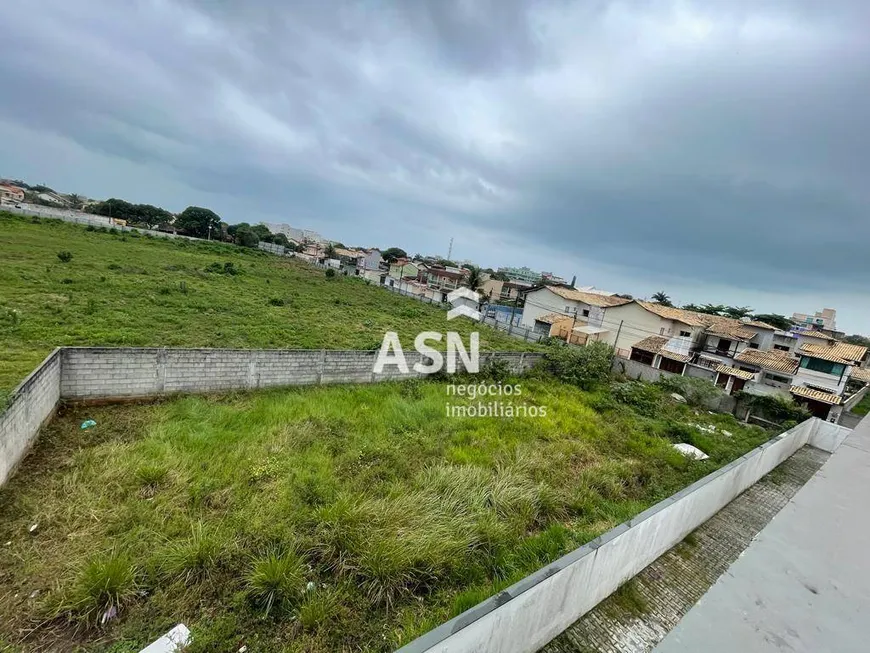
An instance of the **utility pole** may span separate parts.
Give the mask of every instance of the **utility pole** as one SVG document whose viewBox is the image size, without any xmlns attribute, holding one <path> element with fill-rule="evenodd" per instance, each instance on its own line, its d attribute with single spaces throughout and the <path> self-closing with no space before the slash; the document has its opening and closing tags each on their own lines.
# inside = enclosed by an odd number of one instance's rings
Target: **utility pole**
<svg viewBox="0 0 870 653">
<path fill-rule="evenodd" d="M 513 320 L 515 312 L 517 307 L 519 296 L 519 292 L 517 292 L 517 296 L 515 298 L 512 308 L 509 321 L 509 326 L 513 325 Z"/>
<path fill-rule="evenodd" d="M 576 320 L 576 306 L 573 314 L 571 326 L 566 336 L 566 344 L 571 344 L 571 337 Z M 588 334 L 587 337 L 588 340 Z"/>
<path fill-rule="evenodd" d="M 623 325 L 624 320 L 621 320 L 619 325 L 613 347 L 614 349 L 614 353 L 616 352 L 618 343 L 618 339 Z"/>
<path fill-rule="evenodd" d="M 451 260 L 453 243 L 453 237 L 451 237 L 449 245 L 448 253 L 447 258 L 448 261 Z"/>
</svg>

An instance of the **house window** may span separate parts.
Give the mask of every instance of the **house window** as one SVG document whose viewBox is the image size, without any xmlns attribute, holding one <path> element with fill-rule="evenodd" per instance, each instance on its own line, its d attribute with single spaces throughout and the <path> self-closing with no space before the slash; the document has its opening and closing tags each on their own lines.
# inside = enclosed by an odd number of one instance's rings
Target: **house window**
<svg viewBox="0 0 870 653">
<path fill-rule="evenodd" d="M 665 333 L 665 328 L 663 327 L 661 328 L 660 329 L 660 335 L 664 335 Z"/>
<path fill-rule="evenodd" d="M 632 348 L 630 358 L 630 360 L 636 361 L 648 365 L 652 365 L 654 357 L 653 353 L 644 351 L 639 349 Z"/>
<path fill-rule="evenodd" d="M 679 336 L 682 337 L 691 337 L 691 332 L 682 330 L 679 331 Z"/>
<path fill-rule="evenodd" d="M 673 360 L 668 358 L 662 357 L 660 361 L 659 369 L 664 371 L 671 372 L 677 374 L 682 374 L 685 368 L 685 364 L 681 362 Z"/>
<path fill-rule="evenodd" d="M 582 310 L 582 314 L 584 317 L 588 317 L 589 315 L 589 311 L 588 309 L 584 309 Z"/>
<path fill-rule="evenodd" d="M 785 345 L 778 344 L 774 344 L 773 347 L 774 349 L 787 352 L 791 350 L 790 349 L 789 346 Z"/>
<path fill-rule="evenodd" d="M 758 343 L 749 343 L 749 345 L 748 345 L 750 349 L 758 349 L 759 347 Z"/>
<path fill-rule="evenodd" d="M 811 357 L 803 356 L 801 360 L 800 366 L 806 369 L 841 377 L 846 367 L 842 364 Z"/>
<path fill-rule="evenodd" d="M 764 378 L 765 381 L 773 381 L 778 383 L 787 384 L 791 384 L 791 379 L 788 377 L 780 375 L 768 373 L 765 373 Z"/>
</svg>

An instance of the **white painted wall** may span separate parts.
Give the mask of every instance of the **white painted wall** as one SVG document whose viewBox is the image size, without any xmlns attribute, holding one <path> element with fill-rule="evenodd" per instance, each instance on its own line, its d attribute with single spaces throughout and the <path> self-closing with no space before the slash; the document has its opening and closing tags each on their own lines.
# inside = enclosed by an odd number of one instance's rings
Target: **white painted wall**
<svg viewBox="0 0 870 653">
<path fill-rule="evenodd" d="M 794 377 L 793 385 L 804 386 L 819 386 L 832 389 L 835 394 L 840 394 L 844 391 L 848 376 L 851 370 L 851 366 L 847 366 L 842 378 L 829 374 L 800 367 Z"/>
<path fill-rule="evenodd" d="M 523 311 L 521 325 L 531 329 L 534 328 L 536 318 L 546 314 L 555 312 L 560 313 L 566 313 L 566 307 L 571 307 L 572 310 L 576 310 L 579 306 L 579 302 L 567 300 L 546 288 L 542 288 L 526 294 L 526 299 Z"/>
<path fill-rule="evenodd" d="M 645 309 L 637 303 L 632 302 L 621 306 L 609 307 L 605 309 L 601 326 L 609 331 L 600 335 L 601 340 L 615 347 L 619 350 L 629 350 L 631 346 L 651 335 L 663 335 L 669 337 L 679 337 L 681 331 L 689 331 L 691 342 L 696 342 L 700 336 L 700 327 L 693 327 L 671 320 L 665 319 Z M 617 331 L 620 338 L 616 341 Z"/>
</svg>

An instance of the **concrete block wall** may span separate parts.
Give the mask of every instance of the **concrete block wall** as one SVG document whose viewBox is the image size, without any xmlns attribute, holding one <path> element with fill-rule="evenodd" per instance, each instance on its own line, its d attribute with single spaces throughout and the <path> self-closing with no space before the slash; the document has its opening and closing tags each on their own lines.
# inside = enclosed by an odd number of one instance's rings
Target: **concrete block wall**
<svg viewBox="0 0 870 653">
<path fill-rule="evenodd" d="M 55 350 L 13 391 L 5 410 L 0 415 L 0 487 L 24 457 L 35 440 L 41 426 L 51 418 L 58 404 L 60 397 L 61 357 L 59 350 Z"/>
<path fill-rule="evenodd" d="M 412 367 L 423 358 L 416 352 L 406 353 L 409 372 L 404 374 L 395 366 L 387 366 L 380 375 L 373 372 L 377 353 L 373 351 L 307 350 L 245 350 L 69 347 L 61 349 L 61 397 L 72 400 L 103 400 L 145 397 L 176 393 L 197 393 L 323 383 L 361 383 L 419 377 Z M 504 359 L 515 372 L 524 372 L 543 357 L 540 353 L 497 352 L 481 354 L 481 366 L 491 359 Z"/>
<path fill-rule="evenodd" d="M 532 653 L 539 649 L 712 516 L 745 490 L 814 438 L 820 442 L 831 436 L 830 427 L 837 427 L 813 418 L 784 433 L 585 545 L 403 647 L 398 653 Z"/>
</svg>

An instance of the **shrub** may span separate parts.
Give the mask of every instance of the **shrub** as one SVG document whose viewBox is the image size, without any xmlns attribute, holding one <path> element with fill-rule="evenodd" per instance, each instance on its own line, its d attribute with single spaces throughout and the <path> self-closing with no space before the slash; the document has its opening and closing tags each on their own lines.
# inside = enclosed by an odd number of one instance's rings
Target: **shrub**
<svg viewBox="0 0 870 653">
<path fill-rule="evenodd" d="M 205 268 L 205 271 L 218 274 L 235 275 L 239 274 L 240 270 L 234 266 L 232 262 L 227 261 L 222 264 L 219 262 L 214 262 Z"/>
<path fill-rule="evenodd" d="M 285 305 L 285 301 L 283 299 L 279 298 L 273 298 L 275 297 L 268 299 L 268 304 L 271 306 L 276 306 L 280 307 Z"/>
<path fill-rule="evenodd" d="M 494 358 L 490 358 L 485 365 L 481 368 L 480 372 L 485 378 L 494 380 L 495 381 L 506 381 L 511 375 L 511 371 L 509 363 L 506 360 Z"/>
<path fill-rule="evenodd" d="M 629 381 L 613 384 L 611 391 L 614 399 L 619 402 L 633 407 L 638 410 L 641 414 L 648 415 L 654 415 L 660 403 L 660 394 L 656 387 L 650 384 L 639 381 Z"/>
<path fill-rule="evenodd" d="M 336 276 L 335 270 L 331 268 L 328 268 L 325 273 L 325 277 L 331 278 Z"/>
<path fill-rule="evenodd" d="M 65 250 L 57 253 L 57 257 L 61 262 L 66 263 L 70 262 L 73 258 L 73 254 L 70 252 Z"/>
<path fill-rule="evenodd" d="M 585 347 L 563 346 L 552 346 L 545 355 L 552 373 L 561 380 L 587 390 L 607 379 L 610 373 L 612 357 L 612 349 L 604 343 L 596 342 Z"/>
<path fill-rule="evenodd" d="M 689 405 L 697 407 L 706 405 L 725 393 L 709 380 L 699 378 L 683 376 L 674 376 L 660 379 L 656 384 L 667 392 L 680 394 L 684 397 Z"/>
<path fill-rule="evenodd" d="M 72 284 L 75 282 L 71 279 L 69 278 L 65 278 L 61 280 L 61 283 L 67 285 Z"/>
<path fill-rule="evenodd" d="M 280 552 L 274 551 L 253 559 L 245 579 L 249 597 L 268 614 L 276 606 L 280 607 L 288 604 L 300 595 L 304 576 L 304 567 L 301 559 L 293 550 Z"/>
<path fill-rule="evenodd" d="M 87 225 L 85 230 L 91 232 L 92 232 L 96 231 L 95 227 L 92 225 Z"/>
<path fill-rule="evenodd" d="M 735 394 L 739 401 L 744 404 L 752 411 L 772 421 L 781 422 L 783 427 L 788 423 L 799 423 L 811 417 L 811 413 L 805 408 L 793 402 L 791 398 L 772 395 L 755 395 L 741 391 Z"/>
<path fill-rule="evenodd" d="M 112 263 L 107 266 L 107 269 L 112 270 L 120 270 L 122 266 L 116 263 Z"/>
</svg>

